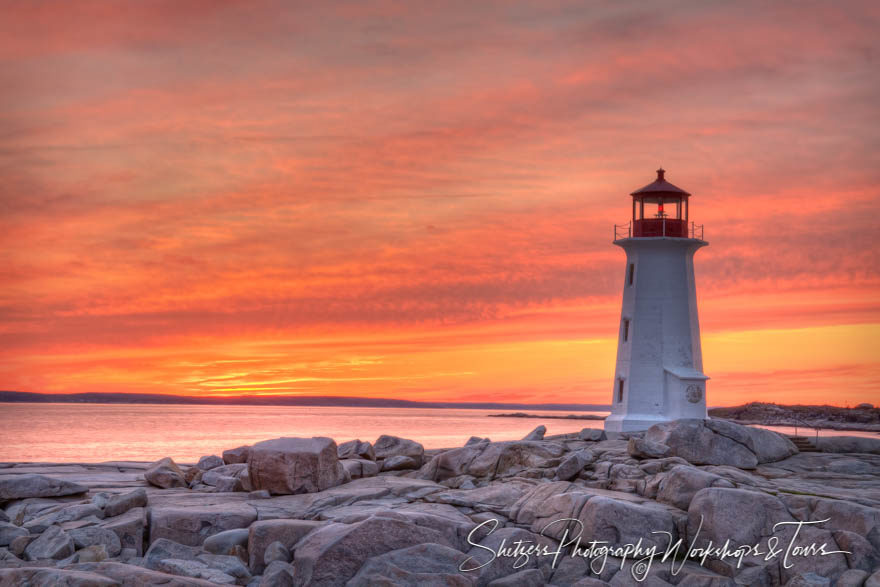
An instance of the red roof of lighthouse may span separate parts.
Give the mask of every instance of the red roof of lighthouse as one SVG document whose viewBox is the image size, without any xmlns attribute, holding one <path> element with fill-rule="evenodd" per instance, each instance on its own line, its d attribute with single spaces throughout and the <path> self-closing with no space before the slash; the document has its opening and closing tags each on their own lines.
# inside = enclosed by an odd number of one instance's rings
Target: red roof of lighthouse
<svg viewBox="0 0 880 587">
<path fill-rule="evenodd" d="M 691 194 L 666 181 L 664 176 L 665 174 L 665 170 L 661 168 L 657 170 L 657 178 L 654 182 L 643 187 L 631 193 L 632 196 L 654 193 L 672 194 L 679 195 L 690 196 Z"/>
</svg>

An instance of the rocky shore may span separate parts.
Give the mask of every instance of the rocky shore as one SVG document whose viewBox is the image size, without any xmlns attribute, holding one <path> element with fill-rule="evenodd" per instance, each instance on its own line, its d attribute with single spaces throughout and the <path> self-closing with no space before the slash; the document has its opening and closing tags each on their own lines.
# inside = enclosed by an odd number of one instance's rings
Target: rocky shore
<svg viewBox="0 0 880 587">
<path fill-rule="evenodd" d="M 0 586 L 11 585 L 417 585 L 421 586 L 640 585 L 654 586 L 803 585 L 880 586 L 880 439 L 840 437 L 827 439 L 819 452 L 800 452 L 784 435 L 719 420 L 682 420 L 655 426 L 645 433 L 614 439 L 588 427 L 579 434 L 546 436 L 542 425 L 522 440 L 499 442 L 473 436 L 463 447 L 427 451 L 417 441 L 384 435 L 374 442 L 352 440 L 338 444 L 330 438 L 281 438 L 224 450 L 186 466 L 167 458 L 154 463 L 110 462 L 91 464 L 3 463 L 0 471 Z M 681 540 L 678 553 L 661 560 L 669 544 Z"/>
<path fill-rule="evenodd" d="M 880 438 L 880 409 L 870 404 L 863 404 L 853 407 L 794 405 L 781 405 L 770 403 L 752 402 L 741 406 L 714 408 L 709 409 L 709 417 L 726 419 L 744 425 L 779 426 L 800 427 L 806 435 L 812 429 L 877 432 Z"/>
</svg>

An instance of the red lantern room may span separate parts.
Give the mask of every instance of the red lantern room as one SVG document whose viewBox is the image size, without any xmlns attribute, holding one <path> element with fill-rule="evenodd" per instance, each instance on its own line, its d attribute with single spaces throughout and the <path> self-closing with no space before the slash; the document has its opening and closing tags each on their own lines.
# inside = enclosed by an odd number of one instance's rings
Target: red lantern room
<svg viewBox="0 0 880 587">
<path fill-rule="evenodd" d="M 657 169 L 657 179 L 652 183 L 632 193 L 633 200 L 631 229 L 628 236 L 637 238 L 646 237 L 702 238 L 702 234 L 695 236 L 692 227 L 689 231 L 689 217 L 688 202 L 690 194 L 665 180 L 665 169 Z"/>
</svg>

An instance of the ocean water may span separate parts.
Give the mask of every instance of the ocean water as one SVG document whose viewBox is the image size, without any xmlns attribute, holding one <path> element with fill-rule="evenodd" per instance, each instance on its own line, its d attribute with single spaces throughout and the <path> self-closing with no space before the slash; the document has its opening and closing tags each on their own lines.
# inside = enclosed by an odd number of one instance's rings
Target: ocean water
<svg viewBox="0 0 880 587">
<path fill-rule="evenodd" d="M 169 456 L 182 463 L 195 462 L 203 455 L 220 454 L 223 450 L 281 436 L 329 436 L 339 443 L 356 438 L 373 442 L 383 433 L 417 440 L 429 449 L 461 446 L 473 435 L 499 440 L 520 439 L 537 426 L 546 425 L 548 435 L 575 432 L 585 428 L 603 428 L 602 420 L 572 420 L 548 418 L 495 418 L 488 415 L 511 412 L 504 410 L 259 406 L 156 405 L 150 404 L 0 403 L 0 462 L 19 461 L 46 462 L 96 462 L 112 460 L 150 461 Z M 879 437 L 873 432 L 823 430 L 818 435 L 842 435 Z M 517 410 L 545 416 L 566 415 L 572 413 Z M 785 434 L 794 434 L 794 427 L 766 427 Z M 799 428 L 800 435 L 815 437 L 815 429 Z M 604 416 L 608 412 L 579 412 Z"/>
<path fill-rule="evenodd" d="M 194 462 L 203 455 L 220 454 L 223 450 L 281 436 L 328 436 L 339 443 L 356 438 L 372 442 L 384 433 L 417 440 L 427 448 L 460 447 L 473 435 L 499 440 L 520 439 L 541 423 L 546 426 L 548 435 L 579 431 L 585 427 L 602 428 L 602 420 L 567 420 L 547 418 L 495 418 L 488 415 L 510 412 L 506 410 L 262 406 L 153 405 L 148 404 L 0 403 L 0 461 L 77 462 L 97 462 L 111 460 L 132 460 L 149 461 L 170 456 L 180 463 Z M 567 415 L 571 412 L 536 412 L 531 413 L 546 415 Z"/>
</svg>

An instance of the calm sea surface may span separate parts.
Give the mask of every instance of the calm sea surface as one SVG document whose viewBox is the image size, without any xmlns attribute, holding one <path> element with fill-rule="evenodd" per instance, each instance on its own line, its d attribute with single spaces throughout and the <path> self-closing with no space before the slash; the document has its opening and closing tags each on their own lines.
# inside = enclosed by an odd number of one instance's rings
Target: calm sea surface
<svg viewBox="0 0 880 587">
<path fill-rule="evenodd" d="M 356 438 L 373 441 L 383 433 L 414 439 L 428 448 L 461 447 L 472 434 L 498 440 L 519 439 L 540 424 L 547 426 L 547 435 L 580 431 L 583 427 L 602 428 L 602 420 L 565 420 L 549 418 L 493 418 L 488 415 L 506 412 L 500 410 L 259 406 L 152 405 L 126 404 L 24 404 L 0 403 L 0 461 L 95 462 L 110 460 L 136 460 L 147 461 L 169 456 L 180 462 L 193 462 L 203 455 L 220 454 L 223 450 L 281 436 L 328 436 L 340 442 Z M 820 435 L 845 435 L 877 437 L 877 433 L 821 430 Z M 794 428 L 768 427 L 786 434 L 794 434 Z M 800 428 L 800 435 L 815 436 L 815 430 Z M 541 415 L 566 415 L 571 412 L 534 412 Z M 608 412 L 581 412 L 604 415 Z"/>
<path fill-rule="evenodd" d="M 539 424 L 547 426 L 547 434 L 574 432 L 586 427 L 602 428 L 602 420 L 564 420 L 548 418 L 494 418 L 487 415 L 512 411 L 498 410 L 264 406 L 149 405 L 145 404 L 28 404 L 0 403 L 0 461 L 96 462 L 110 460 L 153 460 L 169 456 L 180 462 L 193 462 L 203 455 L 220 454 L 223 450 L 281 436 L 327 436 L 341 442 L 356 438 L 373 442 L 383 433 L 420 441 L 426 448 L 461 447 L 472 434 L 498 440 L 520 439 Z M 571 412 L 534 412 L 549 415 L 566 415 Z"/>
</svg>

